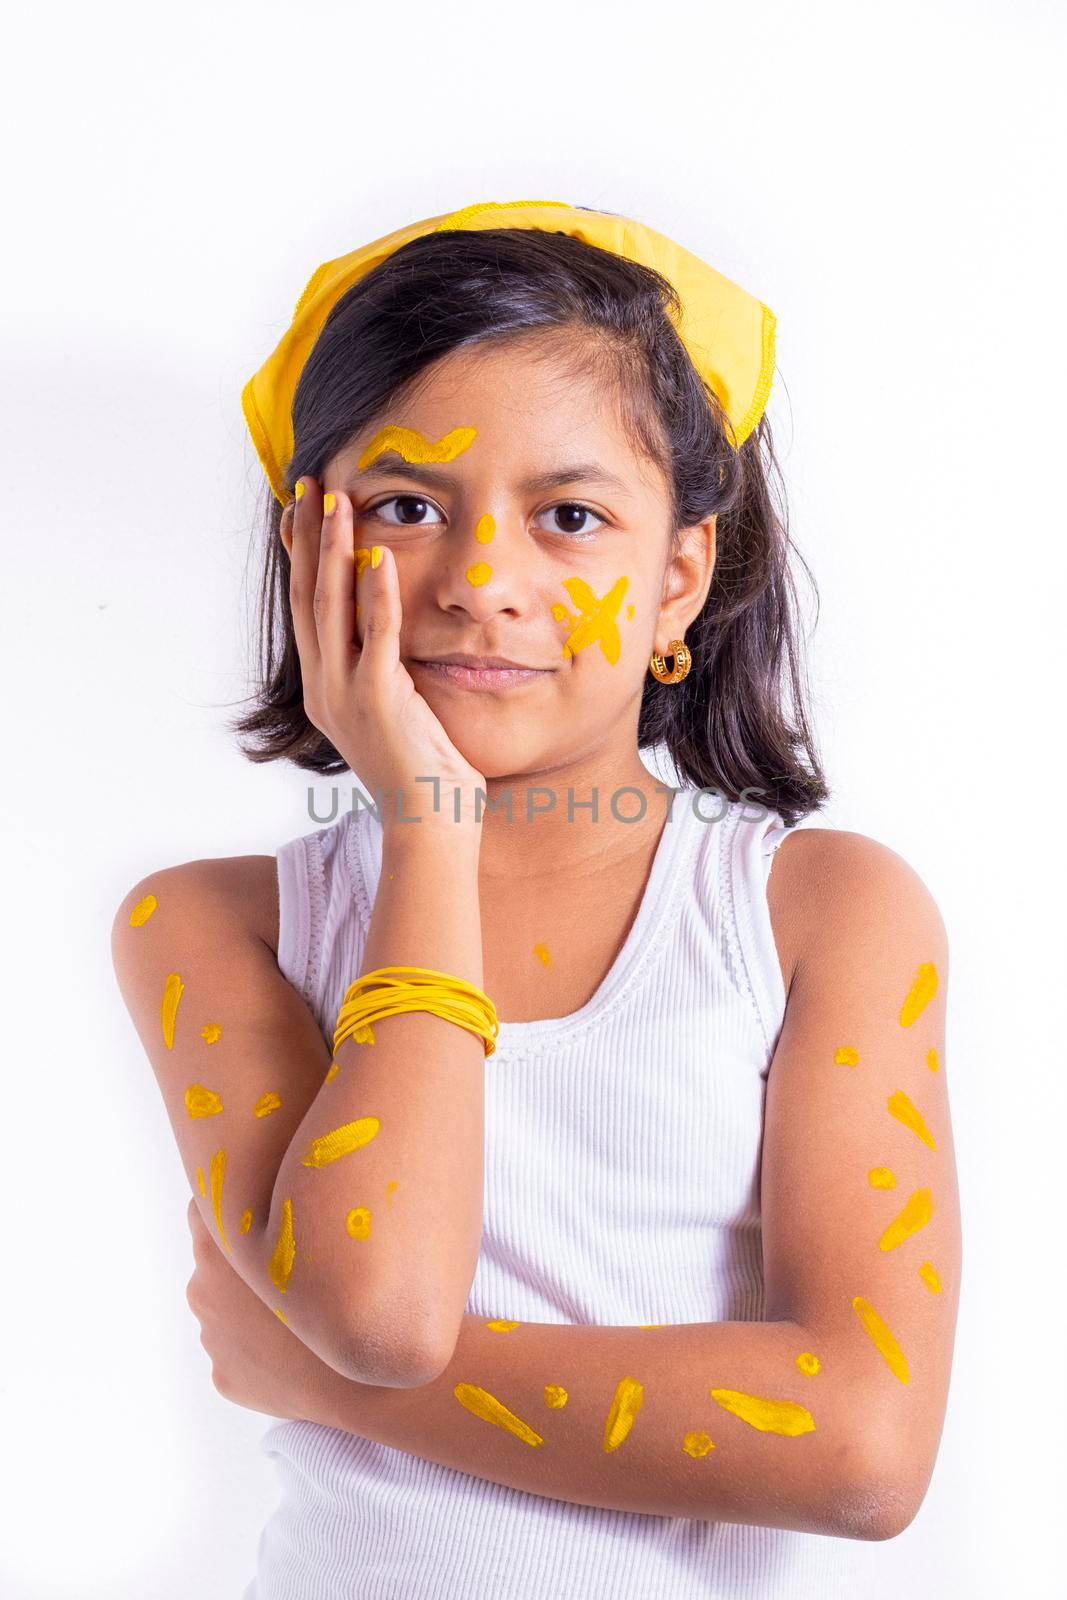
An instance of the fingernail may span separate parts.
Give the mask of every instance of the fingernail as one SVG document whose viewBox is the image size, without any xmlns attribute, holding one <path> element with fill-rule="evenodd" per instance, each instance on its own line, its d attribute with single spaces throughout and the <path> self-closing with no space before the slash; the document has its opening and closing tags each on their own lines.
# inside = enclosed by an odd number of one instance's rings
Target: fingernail
<svg viewBox="0 0 1067 1600">
<path fill-rule="evenodd" d="M 302 479 L 298 479 L 295 486 L 295 498 L 299 499 L 305 494 L 305 486 Z"/>
<path fill-rule="evenodd" d="M 375 568 L 380 564 L 381 558 L 381 547 L 377 545 L 373 545 L 371 552 L 371 567 Z"/>
<path fill-rule="evenodd" d="M 333 513 L 336 505 L 336 495 L 332 492 L 327 492 L 324 496 L 323 502 L 324 514 L 329 515 Z"/>
</svg>

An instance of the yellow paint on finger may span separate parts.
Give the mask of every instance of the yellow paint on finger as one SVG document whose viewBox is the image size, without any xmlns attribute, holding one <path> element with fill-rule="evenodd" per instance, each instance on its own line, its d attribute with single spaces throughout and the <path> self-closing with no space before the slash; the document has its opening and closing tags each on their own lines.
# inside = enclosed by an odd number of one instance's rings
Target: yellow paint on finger
<svg viewBox="0 0 1067 1600">
<path fill-rule="evenodd" d="M 620 658 L 621 644 L 616 617 L 628 584 L 628 578 L 622 575 L 605 595 L 598 599 L 586 581 L 578 576 L 563 580 L 563 585 L 581 614 L 581 619 L 564 643 L 563 654 L 568 657 L 595 643 L 599 643 L 605 658 L 612 664 L 616 664 Z"/>
<path fill-rule="evenodd" d="M 169 1049 L 173 1047 L 177 1008 L 185 987 L 178 973 L 171 973 L 166 977 L 161 1005 L 161 1022 L 165 1046 Z"/>
<path fill-rule="evenodd" d="M 212 1045 L 217 1042 L 222 1035 L 222 1027 L 216 1023 L 211 1023 L 204 1026 L 201 1030 L 201 1036 L 208 1045 Z"/>
<path fill-rule="evenodd" d="M 558 1385 L 545 1385 L 544 1394 L 546 1405 L 554 1409 L 560 1409 L 566 1405 L 569 1397 L 566 1389 Z"/>
<path fill-rule="evenodd" d="M 287 1325 L 287 1318 L 280 1308 L 273 1308 L 274 1313 L 283 1323 Z"/>
<path fill-rule="evenodd" d="M 887 1102 L 887 1108 L 891 1114 L 912 1131 L 931 1149 L 936 1149 L 935 1141 L 919 1111 L 907 1095 L 902 1091 L 898 1090 L 891 1095 Z"/>
<path fill-rule="evenodd" d="M 901 1009 L 900 1022 L 902 1026 L 911 1026 L 936 994 L 938 987 L 938 979 L 936 967 L 933 963 L 924 963 L 918 968 L 911 987 Z"/>
<path fill-rule="evenodd" d="M 818 1357 L 811 1352 L 806 1351 L 800 1353 L 796 1358 L 796 1365 L 805 1375 L 814 1376 L 820 1371 L 820 1363 Z"/>
<path fill-rule="evenodd" d="M 730 1389 L 713 1389 L 709 1392 L 719 1405 L 758 1430 L 789 1436 L 796 1436 L 815 1430 L 813 1415 L 803 1406 L 786 1399 L 765 1398 Z"/>
<path fill-rule="evenodd" d="M 382 454 L 393 450 L 407 461 L 419 463 L 450 461 L 470 447 L 477 435 L 476 429 L 460 427 L 451 430 L 438 441 L 431 441 L 417 430 L 397 425 L 388 425 L 377 432 L 359 457 L 358 469 L 363 470 Z"/>
<path fill-rule="evenodd" d="M 894 1248 L 927 1224 L 933 1215 L 932 1189 L 926 1187 L 914 1191 L 909 1197 L 901 1211 L 885 1230 L 880 1241 L 880 1249 L 884 1252 Z"/>
<path fill-rule="evenodd" d="M 345 1219 L 345 1225 L 348 1233 L 353 1239 L 364 1240 L 370 1236 L 372 1216 L 371 1210 L 364 1206 L 350 1209 Z"/>
<path fill-rule="evenodd" d="M 475 529 L 475 537 L 481 543 L 486 544 L 492 540 L 495 530 L 495 520 L 491 514 L 487 513 L 478 519 Z"/>
<path fill-rule="evenodd" d="M 201 1195 L 206 1197 L 206 1187 L 203 1172 L 201 1167 L 197 1165 L 196 1174 L 197 1186 Z"/>
<path fill-rule="evenodd" d="M 896 1178 L 892 1170 L 885 1167 L 870 1168 L 868 1176 L 871 1187 L 886 1189 L 896 1187 Z"/>
<path fill-rule="evenodd" d="M 479 561 L 467 569 L 465 575 L 469 583 L 475 587 L 484 585 L 492 576 L 492 567 L 484 561 Z"/>
<path fill-rule="evenodd" d="M 311 1141 L 302 1159 L 302 1165 L 321 1168 L 367 1144 L 377 1136 L 381 1125 L 379 1119 L 372 1116 L 351 1121 Z"/>
<path fill-rule="evenodd" d="M 519 1321 L 513 1320 L 495 1319 L 486 1323 L 486 1327 L 490 1330 L 496 1332 L 509 1332 L 521 1325 Z"/>
<path fill-rule="evenodd" d="M 935 1072 L 939 1070 L 939 1060 L 936 1048 L 931 1048 L 928 1052 L 926 1060 L 926 1064 L 930 1070 Z"/>
<path fill-rule="evenodd" d="M 939 1278 L 931 1262 L 925 1261 L 919 1268 L 919 1276 L 930 1291 L 934 1293 L 942 1293 L 942 1286 Z"/>
<path fill-rule="evenodd" d="M 472 1384 L 461 1382 L 456 1385 L 453 1392 L 458 1401 L 473 1415 L 502 1428 L 524 1442 L 534 1447 L 539 1446 L 544 1442 L 543 1438 L 498 1400 L 484 1389 Z"/>
<path fill-rule="evenodd" d="M 835 1064 L 854 1067 L 858 1064 L 859 1058 L 857 1050 L 850 1046 L 842 1046 L 835 1051 L 834 1058 Z"/>
<path fill-rule="evenodd" d="M 682 1448 L 687 1454 L 696 1459 L 706 1456 L 715 1446 L 709 1435 L 704 1430 L 695 1430 L 686 1434 L 683 1439 Z"/>
<path fill-rule="evenodd" d="M 550 954 L 546 946 L 542 943 L 536 943 L 533 948 L 534 953 L 545 966 L 549 966 L 551 961 Z"/>
<path fill-rule="evenodd" d="M 325 1077 L 324 1082 L 329 1083 L 335 1078 L 340 1069 L 340 1065 L 337 1061 L 333 1061 L 330 1066 Z"/>
<path fill-rule="evenodd" d="M 908 1384 L 910 1380 L 906 1359 L 897 1341 L 885 1321 L 868 1301 L 863 1296 L 855 1296 L 852 1303 L 866 1332 L 881 1354 L 892 1372 L 902 1383 Z"/>
<path fill-rule="evenodd" d="M 281 1220 L 278 1237 L 268 1267 L 268 1272 L 271 1280 L 282 1293 L 287 1292 L 287 1284 L 295 1258 L 295 1241 L 293 1227 L 291 1198 L 287 1198 L 283 1203 Z"/>
<path fill-rule="evenodd" d="M 618 1448 L 628 1435 L 643 1403 L 644 1387 L 639 1381 L 631 1377 L 624 1377 L 619 1381 L 605 1424 L 603 1450 L 608 1452 Z"/>
<path fill-rule="evenodd" d="M 185 1090 L 185 1105 L 190 1119 L 212 1116 L 221 1113 L 224 1108 L 221 1098 L 217 1093 L 196 1082 Z"/>
<path fill-rule="evenodd" d="M 154 894 L 148 894 L 138 902 L 132 910 L 129 917 L 129 926 L 134 927 L 139 927 L 144 925 L 157 908 L 158 902 Z"/>
<path fill-rule="evenodd" d="M 254 1115 L 258 1118 L 268 1115 L 282 1105 L 281 1097 L 275 1091 L 266 1091 L 258 1100 L 254 1108 Z"/>
<path fill-rule="evenodd" d="M 218 1149 L 212 1157 L 210 1169 L 211 1196 L 214 1215 L 217 1227 L 225 1249 L 230 1252 L 230 1247 L 224 1230 L 221 1209 L 223 1187 L 227 1155 L 225 1149 Z"/>
<path fill-rule="evenodd" d="M 239 1230 L 242 1235 L 247 1234 L 251 1229 L 253 1218 L 253 1214 L 251 1209 L 247 1209 L 242 1213 Z"/>
</svg>

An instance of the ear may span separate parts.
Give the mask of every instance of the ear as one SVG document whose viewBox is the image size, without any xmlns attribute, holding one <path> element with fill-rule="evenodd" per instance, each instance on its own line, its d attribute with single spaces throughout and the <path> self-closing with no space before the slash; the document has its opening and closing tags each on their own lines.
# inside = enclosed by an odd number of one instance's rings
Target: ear
<svg viewBox="0 0 1067 1600">
<path fill-rule="evenodd" d="M 711 585 L 716 556 L 716 514 L 682 531 L 678 552 L 669 559 L 664 579 L 663 596 L 656 632 L 657 648 L 665 649 L 670 640 L 684 638 L 685 631 L 702 609 Z"/>
<path fill-rule="evenodd" d="M 293 536 L 293 523 L 296 502 L 294 498 L 289 500 L 283 508 L 279 528 L 281 540 L 287 553 L 291 559 Z"/>
</svg>

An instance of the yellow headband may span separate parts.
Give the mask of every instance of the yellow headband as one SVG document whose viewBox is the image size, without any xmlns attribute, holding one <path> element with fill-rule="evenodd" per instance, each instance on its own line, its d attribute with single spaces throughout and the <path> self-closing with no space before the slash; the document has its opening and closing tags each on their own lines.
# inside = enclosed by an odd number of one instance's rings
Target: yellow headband
<svg viewBox="0 0 1067 1600">
<path fill-rule="evenodd" d="M 394 252 L 417 237 L 448 229 L 526 228 L 565 233 L 661 272 L 678 291 L 682 310 L 676 328 L 696 368 L 722 402 L 738 449 L 760 420 L 770 392 L 775 360 L 775 316 L 767 306 L 666 236 L 631 219 L 551 200 L 474 204 L 455 212 L 411 224 L 352 252 L 322 264 L 312 276 L 297 303 L 290 326 L 270 356 L 246 384 L 240 396 L 246 423 L 274 494 L 283 506 L 290 497 L 281 480 L 293 453 L 292 403 L 300 373 L 333 305 L 355 283 Z"/>
</svg>

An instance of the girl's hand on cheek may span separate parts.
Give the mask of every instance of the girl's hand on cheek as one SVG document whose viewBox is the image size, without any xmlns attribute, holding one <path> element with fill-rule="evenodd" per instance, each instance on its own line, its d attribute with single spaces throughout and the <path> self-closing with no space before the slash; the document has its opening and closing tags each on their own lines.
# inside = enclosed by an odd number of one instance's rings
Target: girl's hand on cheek
<svg viewBox="0 0 1067 1600">
<path fill-rule="evenodd" d="M 399 816 L 448 821 L 454 815 L 452 789 L 460 789 L 463 820 L 474 821 L 474 790 L 485 786 L 484 777 L 462 758 L 399 658 L 402 612 L 394 552 L 383 544 L 377 567 L 367 561 L 357 582 L 352 503 L 343 491 L 323 492 L 315 478 L 303 476 L 303 493 L 285 508 L 281 531 L 291 562 L 290 603 L 301 670 L 305 713 L 368 788 L 372 800 L 384 802 L 383 827 Z M 414 780 L 437 777 L 442 785 L 441 810 L 433 812 L 434 784 Z M 363 639 L 360 645 L 355 615 L 358 598 Z"/>
</svg>

